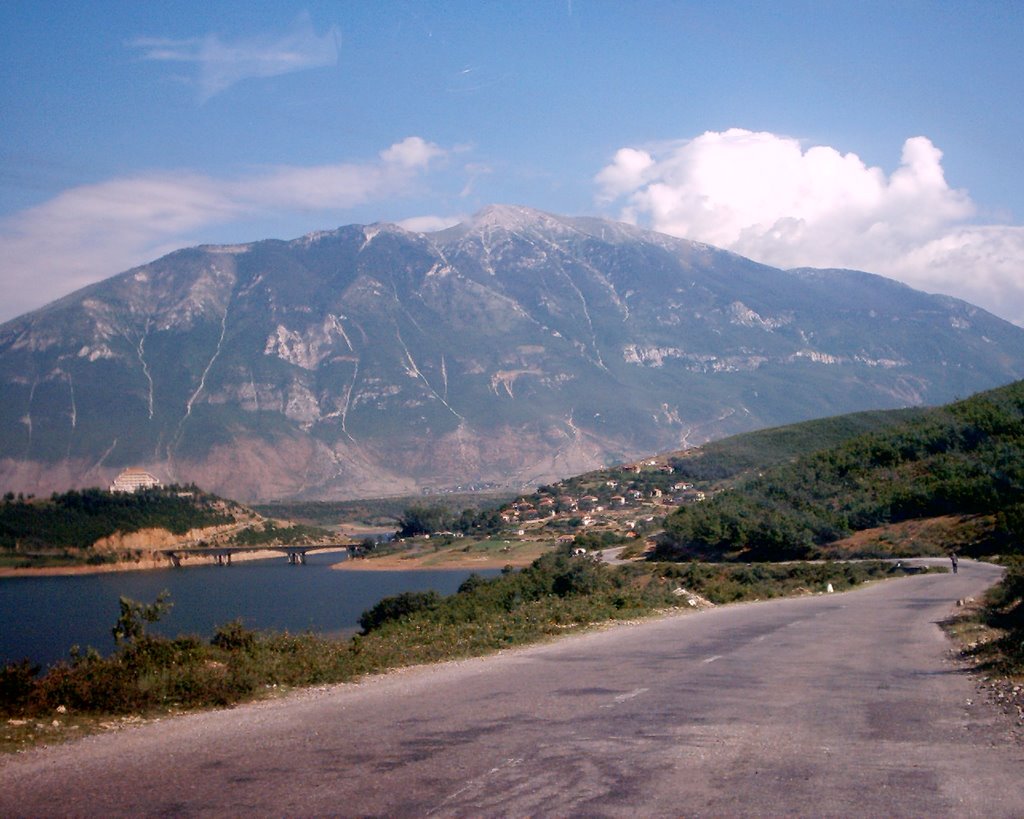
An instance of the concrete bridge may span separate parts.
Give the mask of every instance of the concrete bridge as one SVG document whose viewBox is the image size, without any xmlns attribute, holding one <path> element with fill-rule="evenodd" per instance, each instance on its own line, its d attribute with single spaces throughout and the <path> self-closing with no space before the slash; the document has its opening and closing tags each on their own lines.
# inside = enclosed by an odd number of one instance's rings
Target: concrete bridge
<svg viewBox="0 0 1024 819">
<path fill-rule="evenodd" d="M 179 547 L 158 550 L 176 567 L 181 567 L 183 559 L 194 556 L 210 557 L 217 565 L 231 566 L 232 555 L 243 552 L 250 553 L 274 553 L 283 554 L 291 565 L 302 565 L 306 563 L 306 556 L 309 552 L 349 548 L 350 544 L 344 543 L 330 543 L 332 544 L 300 545 L 249 546 L 213 546 Z"/>
</svg>

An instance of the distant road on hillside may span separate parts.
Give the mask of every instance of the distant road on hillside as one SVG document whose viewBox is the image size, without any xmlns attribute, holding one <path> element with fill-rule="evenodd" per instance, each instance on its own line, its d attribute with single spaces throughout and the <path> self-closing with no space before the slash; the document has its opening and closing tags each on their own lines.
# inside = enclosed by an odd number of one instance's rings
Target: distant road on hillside
<svg viewBox="0 0 1024 819">
<path fill-rule="evenodd" d="M 494 657 L 396 673 L 362 683 L 304 692 L 286 699 L 165 721 L 0 760 L 0 815 L 191 815 L 668 815 L 1024 816 L 1024 752 L 1005 717 L 983 699 L 954 659 L 937 622 L 952 613 L 957 599 L 978 594 L 1000 576 L 996 567 L 962 561 L 960 574 L 923 575 L 867 586 L 854 592 L 725 607 L 597 632 Z"/>
</svg>

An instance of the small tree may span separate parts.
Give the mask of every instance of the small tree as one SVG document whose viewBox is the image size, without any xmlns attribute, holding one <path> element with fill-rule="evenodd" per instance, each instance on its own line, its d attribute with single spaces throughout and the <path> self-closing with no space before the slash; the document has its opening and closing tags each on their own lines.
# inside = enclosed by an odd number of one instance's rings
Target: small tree
<svg viewBox="0 0 1024 819">
<path fill-rule="evenodd" d="M 124 596 L 119 597 L 120 615 L 112 630 L 112 634 L 116 645 L 121 646 L 127 643 L 134 643 L 139 641 L 145 636 L 146 630 L 145 624 L 158 622 L 174 605 L 169 599 L 169 591 L 165 590 L 159 594 L 154 602 L 150 604 L 145 604 Z"/>
</svg>

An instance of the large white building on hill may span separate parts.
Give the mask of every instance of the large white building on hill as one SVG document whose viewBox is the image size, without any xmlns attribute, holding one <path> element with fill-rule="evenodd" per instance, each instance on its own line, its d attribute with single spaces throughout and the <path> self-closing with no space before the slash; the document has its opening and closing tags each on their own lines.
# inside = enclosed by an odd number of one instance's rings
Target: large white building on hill
<svg viewBox="0 0 1024 819">
<path fill-rule="evenodd" d="M 109 488 L 110 492 L 134 492 L 140 489 L 146 489 L 161 486 L 161 482 L 153 475 L 141 469 L 126 469 L 117 476 Z"/>
</svg>

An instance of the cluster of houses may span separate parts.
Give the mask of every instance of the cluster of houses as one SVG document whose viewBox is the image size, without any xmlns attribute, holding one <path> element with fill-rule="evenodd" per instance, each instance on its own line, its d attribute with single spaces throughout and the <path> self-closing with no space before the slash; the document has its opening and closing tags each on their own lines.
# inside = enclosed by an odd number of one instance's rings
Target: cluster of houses
<svg viewBox="0 0 1024 819">
<path fill-rule="evenodd" d="M 634 486 L 623 488 L 623 482 L 609 478 L 603 485 L 582 496 L 542 494 L 532 499 L 520 498 L 502 511 L 501 518 L 506 524 L 553 517 L 563 513 L 578 513 L 583 515 L 583 526 L 590 525 L 594 520 L 588 514 L 615 510 L 633 506 L 678 506 L 705 500 L 705 493 L 694 488 L 692 483 L 681 481 L 671 483 L 662 488 L 657 486 L 641 489 Z M 640 473 L 643 467 L 656 464 L 651 462 L 626 468 L 631 472 Z M 658 471 L 670 474 L 674 469 L 667 465 L 655 466 Z"/>
</svg>

